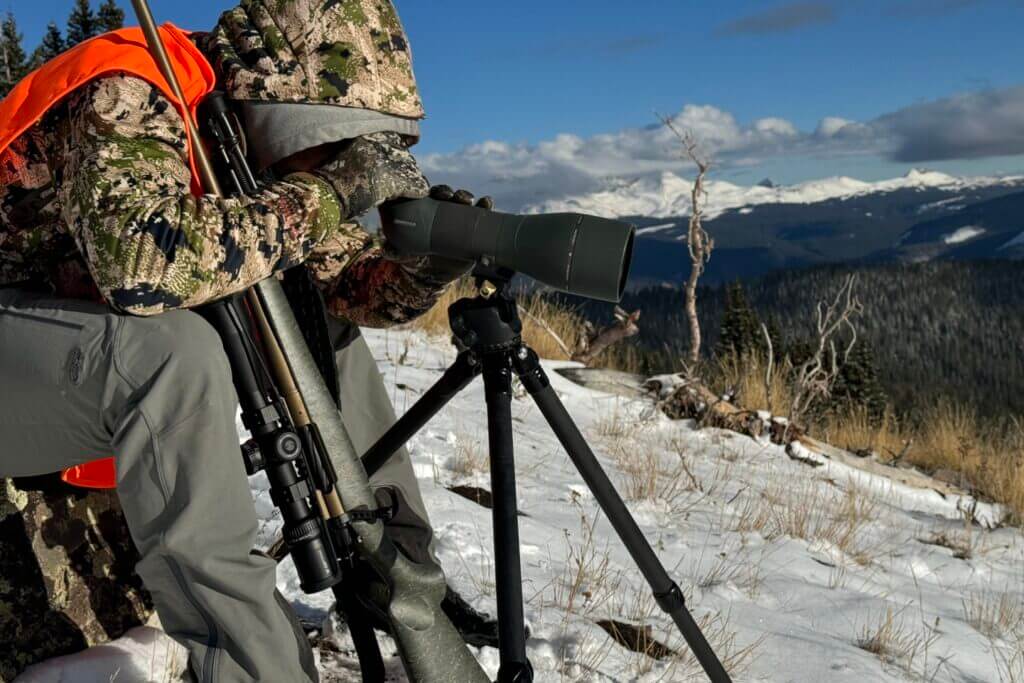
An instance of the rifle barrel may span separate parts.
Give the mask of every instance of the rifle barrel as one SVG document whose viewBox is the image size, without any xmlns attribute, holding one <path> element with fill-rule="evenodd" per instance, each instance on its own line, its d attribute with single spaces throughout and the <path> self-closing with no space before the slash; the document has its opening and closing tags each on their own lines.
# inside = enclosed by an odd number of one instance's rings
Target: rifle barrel
<svg viewBox="0 0 1024 683">
<path fill-rule="evenodd" d="M 182 107 L 181 113 L 203 187 L 209 193 L 220 197 L 224 196 L 209 157 L 201 139 L 195 121 L 193 121 L 178 78 L 172 67 L 147 0 L 132 0 L 132 4 L 152 54 L 162 74 Z"/>
</svg>

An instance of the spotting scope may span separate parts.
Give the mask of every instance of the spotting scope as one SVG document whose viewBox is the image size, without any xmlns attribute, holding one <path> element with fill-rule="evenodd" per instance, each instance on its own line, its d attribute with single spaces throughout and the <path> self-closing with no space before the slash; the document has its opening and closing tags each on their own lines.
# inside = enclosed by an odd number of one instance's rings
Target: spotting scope
<svg viewBox="0 0 1024 683">
<path fill-rule="evenodd" d="M 561 292 L 616 303 L 622 299 L 631 264 L 636 227 L 624 222 L 575 213 L 524 215 L 505 214 L 476 207 L 428 199 L 394 201 L 381 207 L 382 231 L 390 243 L 403 254 L 441 257 L 476 262 L 489 267 L 521 273 Z"/>
</svg>

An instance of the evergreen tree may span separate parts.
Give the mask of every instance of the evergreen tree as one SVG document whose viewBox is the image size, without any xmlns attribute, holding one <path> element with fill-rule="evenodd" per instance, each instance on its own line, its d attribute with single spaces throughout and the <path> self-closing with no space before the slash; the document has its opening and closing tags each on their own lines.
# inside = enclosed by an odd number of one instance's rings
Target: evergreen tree
<svg viewBox="0 0 1024 683">
<path fill-rule="evenodd" d="M 0 98 L 5 97 L 13 87 L 28 71 L 28 64 L 27 57 L 22 45 L 23 36 L 19 32 L 13 14 L 8 12 L 0 27 Z"/>
<path fill-rule="evenodd" d="M 733 355 L 742 356 L 765 348 L 760 320 L 748 301 L 742 284 L 737 281 L 728 287 L 726 294 L 726 304 L 722 319 L 716 352 L 718 356 Z"/>
<path fill-rule="evenodd" d="M 34 50 L 31 62 L 34 69 L 61 54 L 65 50 L 67 46 L 59 28 L 56 23 L 51 21 L 48 26 L 40 45 Z"/>
<path fill-rule="evenodd" d="M 71 47 L 98 34 L 100 30 L 99 22 L 91 7 L 89 0 L 76 0 L 75 4 L 67 23 L 67 46 Z"/>
<path fill-rule="evenodd" d="M 119 29 L 123 27 L 125 16 L 124 11 L 118 7 L 114 0 L 105 0 L 100 6 L 98 12 L 98 21 L 101 32 L 107 32 Z"/>
<path fill-rule="evenodd" d="M 845 364 L 841 368 L 834 390 L 834 403 L 844 403 L 867 410 L 869 416 L 874 419 L 882 418 L 888 402 L 888 398 L 880 382 L 874 353 L 870 343 L 865 339 L 858 340 Z"/>
</svg>

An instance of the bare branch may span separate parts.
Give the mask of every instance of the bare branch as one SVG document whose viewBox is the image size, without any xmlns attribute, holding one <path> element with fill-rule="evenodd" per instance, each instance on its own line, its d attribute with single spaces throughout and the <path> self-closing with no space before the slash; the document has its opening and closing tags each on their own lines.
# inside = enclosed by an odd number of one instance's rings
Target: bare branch
<svg viewBox="0 0 1024 683">
<path fill-rule="evenodd" d="M 520 313 L 524 314 L 532 321 L 544 330 L 556 343 L 565 354 L 567 358 L 573 358 L 573 353 L 562 339 L 548 324 L 548 323 L 539 317 L 534 315 L 524 307 L 519 306 Z"/>
<path fill-rule="evenodd" d="M 855 294 L 857 276 L 851 275 L 845 279 L 835 297 L 830 303 L 821 300 L 816 307 L 816 346 L 810 358 L 795 370 L 794 391 L 790 414 L 791 423 L 803 420 L 814 403 L 829 398 L 842 367 L 847 362 L 858 338 L 854 319 L 863 313 L 863 306 Z M 844 331 L 850 336 L 841 353 L 837 347 L 837 340 Z"/>
<path fill-rule="evenodd" d="M 691 266 L 690 274 L 685 289 L 685 307 L 690 329 L 691 344 L 685 365 L 688 376 L 692 379 L 699 365 L 701 345 L 701 330 L 697 310 L 697 287 L 709 261 L 714 247 L 714 242 L 703 226 L 704 206 L 708 196 L 705 186 L 706 177 L 714 163 L 700 151 L 698 141 L 690 131 L 683 131 L 668 117 L 657 115 L 659 119 L 678 140 L 683 148 L 684 157 L 696 165 L 697 173 L 691 192 L 691 215 L 688 226 L 687 243 Z"/>
<path fill-rule="evenodd" d="M 771 388 L 774 370 L 774 352 L 773 343 L 768 329 L 766 325 L 762 322 L 761 329 L 766 342 L 767 356 L 767 365 L 765 377 L 765 393 L 766 401 L 770 404 L 771 398 Z M 770 405 L 766 407 L 770 409 Z"/>
</svg>

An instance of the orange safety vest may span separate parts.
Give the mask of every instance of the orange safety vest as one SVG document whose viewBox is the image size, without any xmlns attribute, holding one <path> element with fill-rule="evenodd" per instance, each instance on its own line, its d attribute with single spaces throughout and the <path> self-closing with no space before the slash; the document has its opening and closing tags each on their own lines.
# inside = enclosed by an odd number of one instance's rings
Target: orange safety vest
<svg viewBox="0 0 1024 683">
<path fill-rule="evenodd" d="M 182 114 L 186 107 L 194 122 L 199 104 L 213 89 L 216 81 L 213 67 L 189 39 L 189 33 L 167 22 L 159 30 L 170 61 L 179 80 L 186 103 L 177 100 L 150 53 L 141 28 L 128 28 L 105 34 L 85 41 L 56 57 L 22 79 L 0 103 L 0 156 L 20 136 L 32 127 L 54 106 L 70 93 L 96 79 L 116 73 L 123 73 L 146 80 L 161 91 Z M 109 458 L 66 469 L 61 478 L 70 484 L 86 488 L 111 489 L 116 488 L 116 476 L 113 459 Z M 190 164 L 192 172 L 192 192 L 199 196 L 202 192 L 193 152 L 189 143 Z"/>
</svg>

